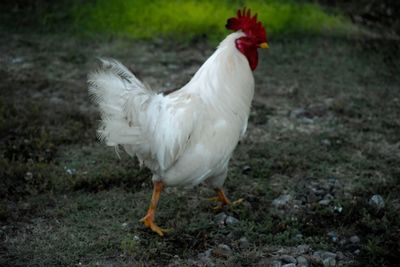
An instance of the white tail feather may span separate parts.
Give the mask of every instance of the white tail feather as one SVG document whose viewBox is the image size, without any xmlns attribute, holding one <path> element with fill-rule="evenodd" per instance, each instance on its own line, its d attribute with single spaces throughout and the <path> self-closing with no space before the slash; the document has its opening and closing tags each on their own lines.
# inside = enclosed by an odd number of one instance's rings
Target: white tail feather
<svg viewBox="0 0 400 267">
<path fill-rule="evenodd" d="M 89 74 L 88 78 L 89 92 L 93 100 L 99 107 L 101 114 L 101 124 L 98 130 L 99 139 L 103 140 L 107 145 L 112 146 L 125 145 L 127 144 L 136 146 L 144 142 L 142 133 L 138 117 L 140 111 L 154 93 L 146 88 L 127 68 L 117 61 L 112 59 L 100 59 L 101 65 L 100 69 Z"/>
</svg>

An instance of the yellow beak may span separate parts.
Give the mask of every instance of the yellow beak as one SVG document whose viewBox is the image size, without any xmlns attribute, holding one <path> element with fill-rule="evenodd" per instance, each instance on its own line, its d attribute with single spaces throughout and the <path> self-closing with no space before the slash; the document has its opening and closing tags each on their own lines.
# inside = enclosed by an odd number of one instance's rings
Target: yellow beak
<svg viewBox="0 0 400 267">
<path fill-rule="evenodd" d="M 264 49 L 269 48 L 269 47 L 268 43 L 264 42 L 260 44 L 259 47 Z"/>
</svg>

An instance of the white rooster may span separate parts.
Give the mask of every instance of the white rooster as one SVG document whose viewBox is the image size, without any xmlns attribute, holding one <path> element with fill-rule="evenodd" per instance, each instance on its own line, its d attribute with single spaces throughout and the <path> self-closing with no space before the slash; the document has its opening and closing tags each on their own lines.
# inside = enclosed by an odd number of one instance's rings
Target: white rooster
<svg viewBox="0 0 400 267">
<path fill-rule="evenodd" d="M 101 60 L 102 64 L 100 69 L 90 74 L 88 78 L 89 90 L 100 110 L 102 120 L 98 132 L 100 137 L 109 146 L 122 146 L 129 155 L 138 157 L 139 161 L 152 171 L 154 188 L 150 206 L 146 215 L 142 220 L 146 226 L 163 237 L 165 230 L 156 225 L 154 221 L 156 207 L 162 190 L 166 186 L 192 186 L 205 182 L 217 191 L 217 198 L 223 205 L 231 203 L 226 197 L 222 188 L 227 175 L 228 164 L 232 154 L 239 141 L 246 131 L 250 108 L 254 92 L 254 80 L 252 72 L 256 67 L 258 62 L 257 48 L 268 48 L 265 29 L 255 16 L 251 17 L 250 10 L 237 11 L 237 16 L 227 20 L 226 28 L 235 31 L 224 39 L 213 54 L 201 67 L 190 81 L 182 88 L 169 94 L 156 93 L 143 85 L 129 70 L 116 60 Z"/>
</svg>

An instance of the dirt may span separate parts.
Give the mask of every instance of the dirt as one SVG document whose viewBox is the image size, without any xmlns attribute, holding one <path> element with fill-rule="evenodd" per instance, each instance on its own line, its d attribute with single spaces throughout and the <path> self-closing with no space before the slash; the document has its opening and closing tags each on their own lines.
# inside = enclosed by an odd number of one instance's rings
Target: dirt
<svg viewBox="0 0 400 267">
<path fill-rule="evenodd" d="M 120 38 L 87 38 L 59 33 L 25 33 L 2 33 L 0 37 L 0 152 L 1 197 L 0 208 L 0 266 L 279 266 L 292 263 L 300 265 L 305 260 L 308 266 L 397 266 L 400 253 L 400 193 L 400 144 L 399 45 L 396 41 L 349 36 L 289 36 L 271 39 L 269 51 L 261 52 L 261 62 L 255 73 L 256 93 L 246 139 L 238 146 L 231 163 L 226 188 L 231 199 L 244 198 L 244 203 L 216 212 L 207 200 L 214 193 L 201 185 L 189 191 L 171 188 L 162 195 L 157 220 L 160 226 L 174 229 L 162 238 L 144 228 L 139 220 L 145 213 L 151 194 L 151 174 L 122 152 L 119 160 L 113 149 L 107 148 L 96 139 L 95 130 L 99 117 L 87 94 L 86 75 L 96 64 L 96 56 L 113 57 L 123 62 L 141 79 L 157 90 L 170 90 L 184 85 L 213 51 L 213 47 L 202 39 L 182 44 L 171 40 L 139 41 Z"/>
</svg>

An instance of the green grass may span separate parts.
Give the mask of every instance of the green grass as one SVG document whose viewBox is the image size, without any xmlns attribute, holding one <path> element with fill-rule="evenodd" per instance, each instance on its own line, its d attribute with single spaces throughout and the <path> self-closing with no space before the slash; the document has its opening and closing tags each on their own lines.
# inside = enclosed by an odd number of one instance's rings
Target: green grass
<svg viewBox="0 0 400 267">
<path fill-rule="evenodd" d="M 115 1 L 100 0 L 93 2 L 72 6 L 73 25 L 77 30 L 87 32 L 101 32 L 143 39 L 165 36 L 181 39 L 189 39 L 195 36 L 206 36 L 212 40 L 219 40 L 228 33 L 224 26 L 227 18 L 232 17 L 238 8 L 245 6 L 258 13 L 260 19 L 266 27 L 268 34 L 297 33 L 302 32 L 320 33 L 326 31 L 342 32 L 348 30 L 350 25 L 341 15 L 330 15 L 326 13 L 317 4 L 300 3 L 293 1 L 259 1 L 255 0 L 249 1 L 198 1 L 194 0 L 188 1 L 162 1 L 158 0 L 149 2 L 140 0 L 136 1 L 115 0 Z"/>
</svg>

